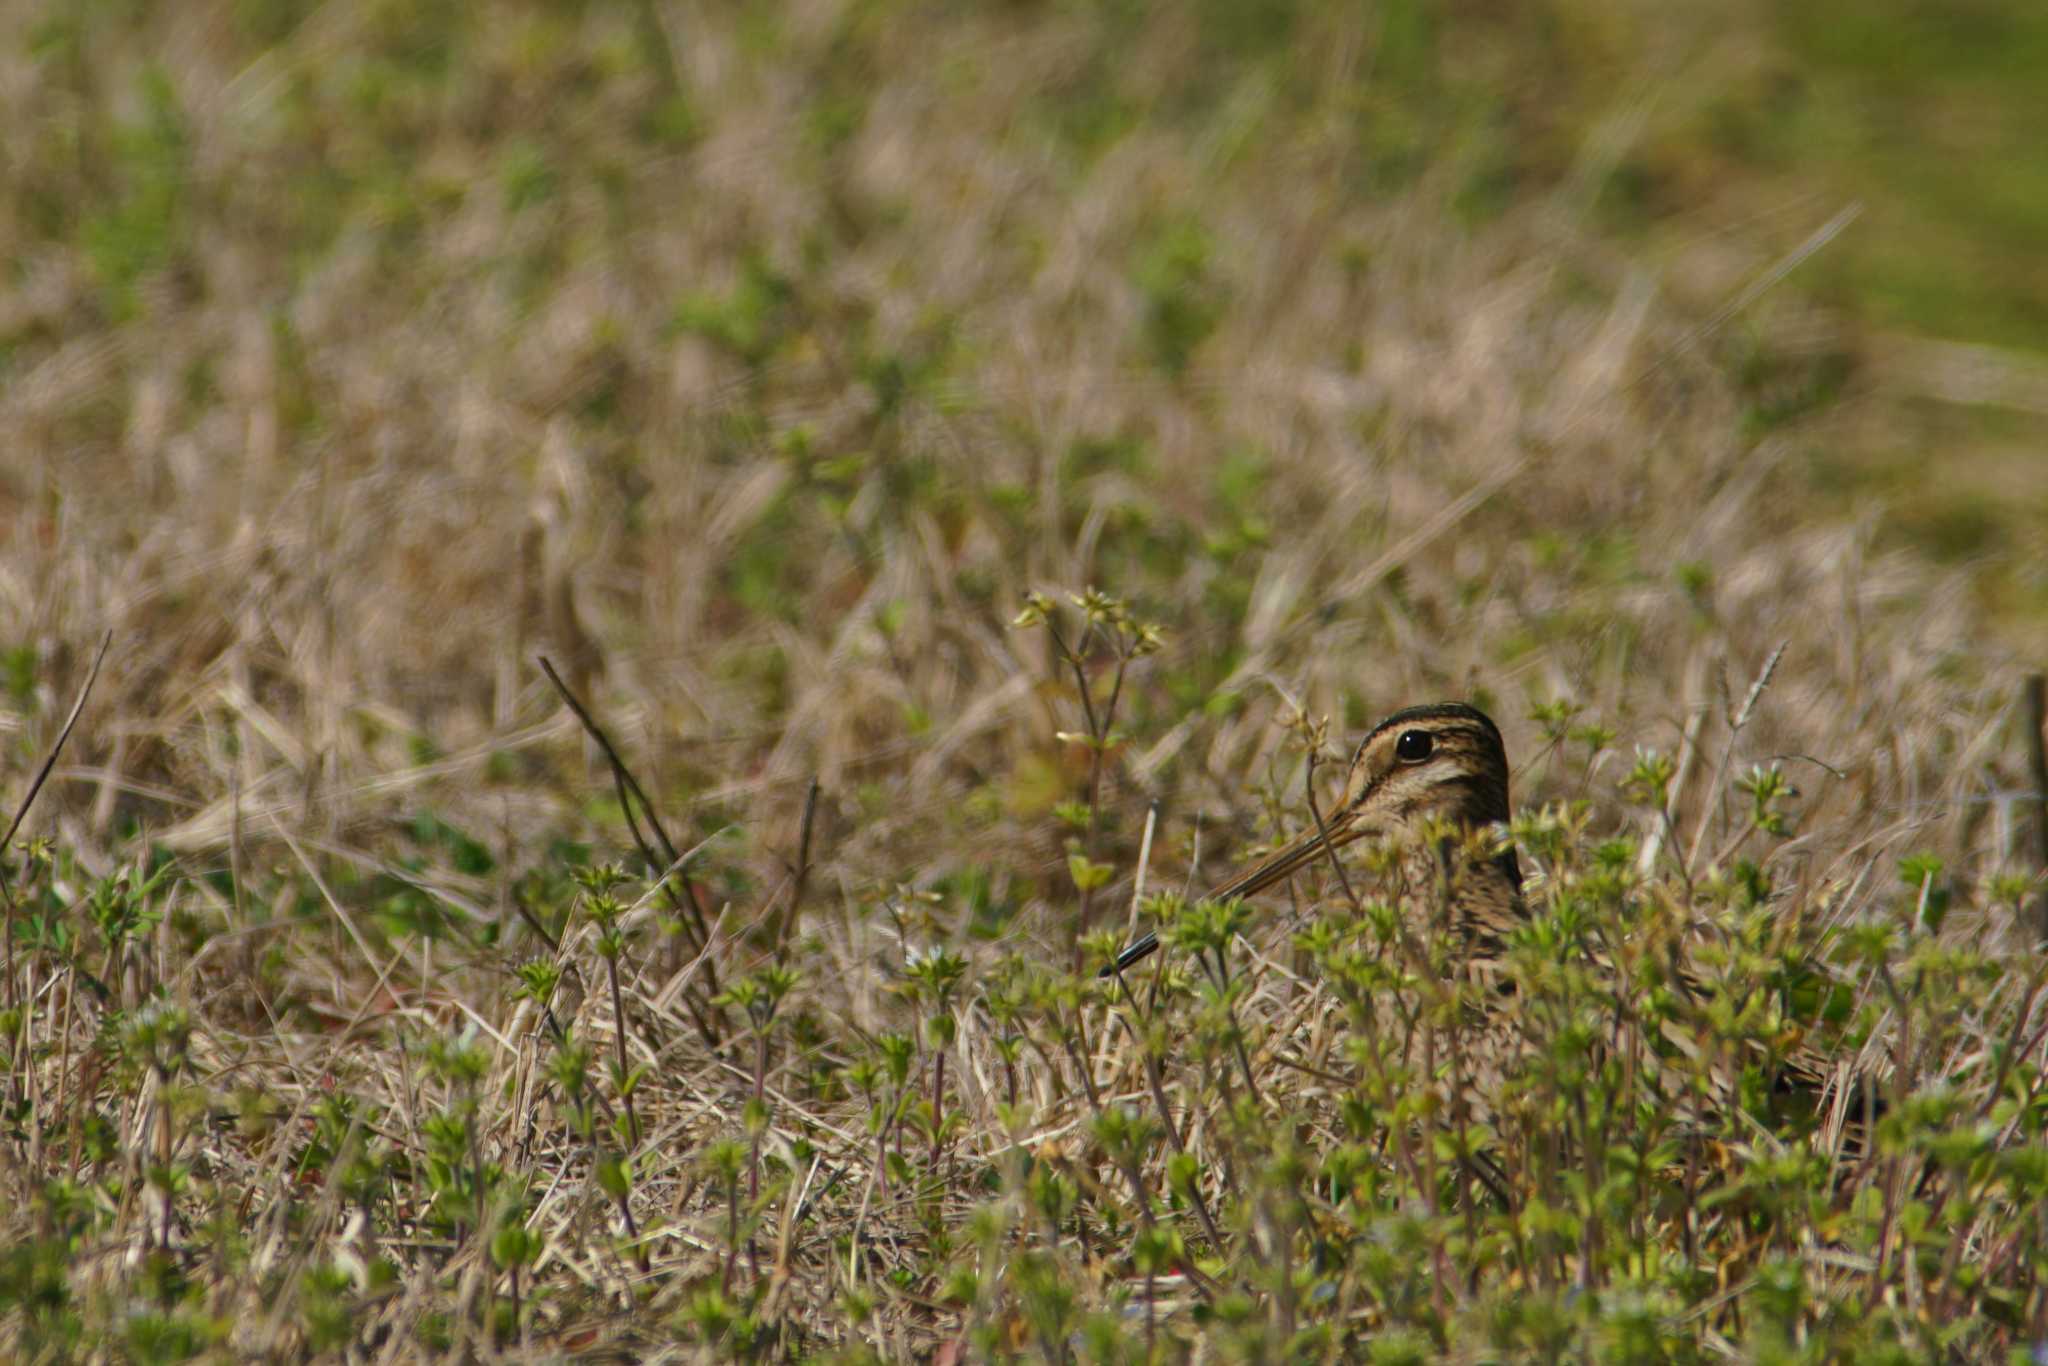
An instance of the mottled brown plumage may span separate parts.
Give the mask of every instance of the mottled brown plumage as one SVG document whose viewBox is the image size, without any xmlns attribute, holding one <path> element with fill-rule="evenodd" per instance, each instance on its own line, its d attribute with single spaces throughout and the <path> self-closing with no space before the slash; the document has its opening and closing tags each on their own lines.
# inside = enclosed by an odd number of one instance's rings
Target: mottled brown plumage
<svg viewBox="0 0 2048 1366">
<path fill-rule="evenodd" d="M 1509 819 L 1508 766 L 1500 733 L 1484 712 L 1463 703 L 1440 703 L 1403 709 L 1386 718 L 1363 739 L 1351 761 L 1342 800 L 1317 829 L 1308 830 L 1257 865 L 1211 892 L 1214 901 L 1248 896 L 1300 870 L 1331 849 L 1368 838 L 1400 845 L 1405 884 L 1416 892 L 1441 885 L 1451 922 L 1463 932 L 1475 956 L 1491 957 L 1515 922 L 1525 915 L 1518 864 L 1512 845 L 1489 857 L 1469 860 L 1453 856 L 1468 836 Z M 1149 934 L 1126 949 L 1102 974 L 1108 976 L 1132 966 L 1159 946 L 1156 936 Z"/>
<path fill-rule="evenodd" d="M 1212 891 L 1212 901 L 1252 895 L 1352 842 L 1371 838 L 1398 849 L 1399 893 L 1411 924 L 1438 948 L 1452 950 L 1436 961 L 1495 992 L 1505 986 L 1501 971 L 1506 939 L 1527 916 L 1517 858 L 1511 843 L 1491 853 L 1483 834 L 1509 820 L 1509 768 L 1500 731 L 1482 711 L 1463 703 L 1439 703 L 1403 709 L 1384 719 L 1362 740 L 1351 762 L 1342 799 L 1321 821 L 1252 868 Z M 1789 1060 L 1777 1077 L 1777 1089 L 1819 1099 L 1838 1068 L 1830 1059 L 1810 1053 Z M 1110 976 L 1129 968 L 1159 947 L 1150 933 L 1124 950 L 1100 975 Z M 1512 1011 L 1488 1011 L 1492 1027 L 1513 1031 Z M 1689 972 L 1679 967 L 1675 983 L 1690 994 L 1697 987 Z M 1680 1032 L 1671 1041 L 1683 1052 L 1696 1046 Z M 1448 943 L 1429 934 L 1432 927 L 1457 933 Z"/>
</svg>

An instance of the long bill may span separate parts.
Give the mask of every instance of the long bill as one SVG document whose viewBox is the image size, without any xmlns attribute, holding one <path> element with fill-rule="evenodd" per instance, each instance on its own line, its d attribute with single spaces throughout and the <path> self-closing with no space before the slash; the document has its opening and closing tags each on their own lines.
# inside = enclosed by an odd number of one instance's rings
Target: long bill
<svg viewBox="0 0 2048 1366">
<path fill-rule="evenodd" d="M 1305 832 L 1244 873 L 1212 890 L 1206 899 L 1219 902 L 1249 896 L 1293 874 L 1328 849 L 1337 849 L 1375 831 L 1356 805 L 1337 812 L 1321 829 Z M 1156 932 L 1149 932 L 1123 950 L 1114 961 L 1099 970 L 1098 977 L 1113 977 L 1145 959 L 1161 946 Z"/>
</svg>

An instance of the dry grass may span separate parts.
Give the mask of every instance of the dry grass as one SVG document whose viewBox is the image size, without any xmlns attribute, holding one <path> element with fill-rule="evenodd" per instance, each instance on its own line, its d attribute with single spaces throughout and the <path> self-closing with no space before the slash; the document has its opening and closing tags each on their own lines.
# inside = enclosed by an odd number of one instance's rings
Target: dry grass
<svg viewBox="0 0 2048 1366">
<path fill-rule="evenodd" d="M 1585 226 L 1569 176 L 1474 222 L 1452 212 L 1488 167 L 1455 82 L 1367 79 L 1393 37 L 1353 13 L 1304 9 L 1269 51 L 1214 16 L 988 5 L 921 15 L 798 4 L 764 19 L 654 7 L 510 8 L 495 19 L 344 3 L 1 13 L 0 116 L 23 137 L 1 213 L 1 587 L 9 793 L 23 791 L 108 628 L 109 666 L 10 867 L 0 1341 L 10 1356 L 697 1354 L 1094 1357 L 1604 1354 L 1622 1359 L 1876 1351 L 1986 1358 L 2048 1339 L 2037 1187 L 2044 1119 L 2035 943 L 2014 912 L 2029 873 L 2015 663 L 1983 644 L 1971 579 L 1815 509 L 1813 451 L 1858 440 L 1879 397 L 1839 372 L 1843 326 L 1776 294 L 1732 321 L 1687 308 Z M 1492 1193 L 1462 1178 L 1426 1065 L 1474 1044 L 1424 981 L 1336 961 L 1373 931 L 1310 885 L 1251 920 L 1226 1002 L 1190 980 L 1145 1012 L 1064 974 L 1083 930 L 1124 932 L 1148 825 L 1147 887 L 1201 888 L 1304 815 L 1298 716 L 1330 717 L 1332 745 L 1398 705 L 1454 695 L 1488 705 L 1508 735 L 1546 929 L 1524 949 L 1532 1022 L 1506 1042 Z M 1733 1059 L 1814 1041 L 1884 1078 L 1892 1128 L 1844 1154 L 1842 1133 L 1608 1071 L 1657 1050 L 1657 1011 Z M 1078 684 L 1044 634 L 1010 626 L 1028 596 L 1098 584 L 1163 628 L 1164 649 L 1131 662 L 1096 785 Z M 606 769 L 534 665 L 545 652 L 620 743 L 689 866 L 664 892 L 575 878 L 634 851 Z M 1583 976 L 1578 936 L 1687 946 L 1729 1009 L 1673 1007 L 1654 972 Z M 541 959 L 587 988 L 565 1046 L 517 972 Z M 1361 1054 L 1375 994 L 1410 1005 L 1403 1057 Z M 1638 746 L 1675 758 L 1667 819 L 1629 786 Z M 1762 829 L 1740 785 L 1758 764 L 1790 779 Z M 1312 904 L 1358 939 L 1287 946 Z M 1165 1101 L 1199 1174 L 1170 1171 L 1154 1099 Z M 1080 671 L 1104 704 L 1116 652 L 1095 635 Z M 1615 1025 L 1610 1053 L 1569 1041 L 1589 1017 Z"/>
</svg>

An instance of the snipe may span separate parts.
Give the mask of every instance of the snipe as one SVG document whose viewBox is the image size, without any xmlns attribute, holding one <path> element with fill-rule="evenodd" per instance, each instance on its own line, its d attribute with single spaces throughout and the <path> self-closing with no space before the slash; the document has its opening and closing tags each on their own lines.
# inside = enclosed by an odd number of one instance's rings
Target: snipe
<svg viewBox="0 0 2048 1366">
<path fill-rule="evenodd" d="M 1401 844 L 1409 887 L 1431 887 L 1442 874 L 1451 923 L 1463 931 L 1474 957 L 1490 956 L 1524 912 L 1518 863 L 1512 845 L 1487 858 L 1453 863 L 1453 853 L 1468 836 L 1509 819 L 1509 769 L 1500 732 L 1489 717 L 1470 705 L 1448 702 L 1407 708 L 1388 716 L 1365 737 L 1353 756 L 1340 804 L 1321 822 L 1243 874 L 1212 891 L 1213 901 L 1249 896 L 1305 867 L 1327 851 L 1367 837 Z M 1158 948 L 1157 935 L 1148 934 L 1128 947 L 1099 974 L 1108 977 L 1131 967 Z"/>
<path fill-rule="evenodd" d="M 1500 970 L 1507 939 L 1528 914 L 1513 844 L 1489 845 L 1483 833 L 1509 819 L 1509 769 L 1501 734 L 1488 715 L 1464 703 L 1446 702 L 1407 708 L 1385 718 L 1360 743 L 1351 762 L 1341 802 L 1318 824 L 1209 895 L 1219 901 L 1252 895 L 1345 845 L 1367 838 L 1399 848 L 1399 875 L 1409 908 L 1456 934 L 1448 958 L 1487 984 L 1486 997 L 1514 990 Z M 1839 1061 L 1807 1046 L 1774 1064 L 1772 1090 L 1812 1104 L 1833 1093 L 1838 1106 L 1867 1080 L 1850 1074 Z M 1146 934 L 1098 974 L 1106 978 L 1125 971 L 1160 947 L 1156 934 Z M 1674 961 L 1669 981 L 1695 1001 L 1705 995 L 1692 972 Z M 1668 1027 L 1662 1032 L 1679 1051 L 1691 1051 L 1691 1040 Z M 1495 1019 L 1495 1026 L 1513 1029 L 1505 1019 Z"/>
</svg>

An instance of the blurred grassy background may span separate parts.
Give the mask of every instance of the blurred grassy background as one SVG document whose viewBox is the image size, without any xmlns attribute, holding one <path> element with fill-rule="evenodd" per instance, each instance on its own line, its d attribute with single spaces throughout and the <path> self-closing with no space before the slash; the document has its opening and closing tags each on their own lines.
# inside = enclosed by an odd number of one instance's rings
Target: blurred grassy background
<svg viewBox="0 0 2048 1366">
<path fill-rule="evenodd" d="M 472 351 L 463 373 L 604 271 L 629 277 L 685 240 L 696 259 L 662 263 L 670 326 L 761 361 L 831 323 L 792 311 L 789 273 L 882 234 L 941 233 L 948 197 L 1004 194 L 973 179 L 976 137 L 1032 164 L 1039 195 L 1083 194 L 1105 164 L 1141 166 L 1156 139 L 1191 151 L 1115 248 L 1149 305 L 1143 328 L 1153 360 L 1177 373 L 1244 296 L 1230 291 L 1215 219 L 1244 160 L 1276 162 L 1290 212 L 1335 215 L 1429 189 L 1451 240 L 1541 205 L 1605 243 L 1704 319 L 1849 203 L 1861 217 L 1710 339 L 1762 429 L 1860 398 L 1854 421 L 1796 438 L 1815 516 L 1872 518 L 1883 534 L 1976 570 L 1994 624 L 2028 636 L 2048 612 L 2039 449 L 2048 408 L 2048 161 L 2037 153 L 2035 77 L 2048 50 L 2048 17 L 2026 3 L 1714 4 L 1376 4 L 1349 11 L 1282 0 L 1199 4 L 1169 15 L 1143 4 L 770 5 L 741 15 L 644 5 L 345 5 L 249 0 L 164 11 L 119 0 L 8 5 L 7 302 L 0 310 L 0 376 L 17 392 L 69 343 L 149 335 L 233 308 L 279 376 L 277 448 L 300 453 L 342 436 L 305 356 L 312 305 L 345 297 L 360 336 L 396 325 L 396 314 L 488 298 L 492 316 L 442 339 Z M 556 357 L 555 408 L 631 440 L 634 334 L 595 318 L 573 358 Z M 899 160 L 882 188 L 849 166 L 863 131 L 905 76 L 921 100 L 955 102 L 957 144 L 866 149 Z M 214 336 L 155 379 L 143 417 L 178 427 L 236 372 L 228 337 Z M 137 427 L 134 395 L 91 385 L 48 437 L 64 449 L 110 444 Z M 723 182 L 772 148 L 782 174 L 814 195 L 801 228 Z M 891 385 L 944 372 L 948 330 L 985 300 L 922 301 L 932 327 Z M 1033 255 L 1068 250 L 1013 213 L 980 248 Z M 25 497 L 32 463 L 18 462 L 4 486 Z M 385 382 L 402 385 L 407 364 L 387 351 Z"/>
</svg>

